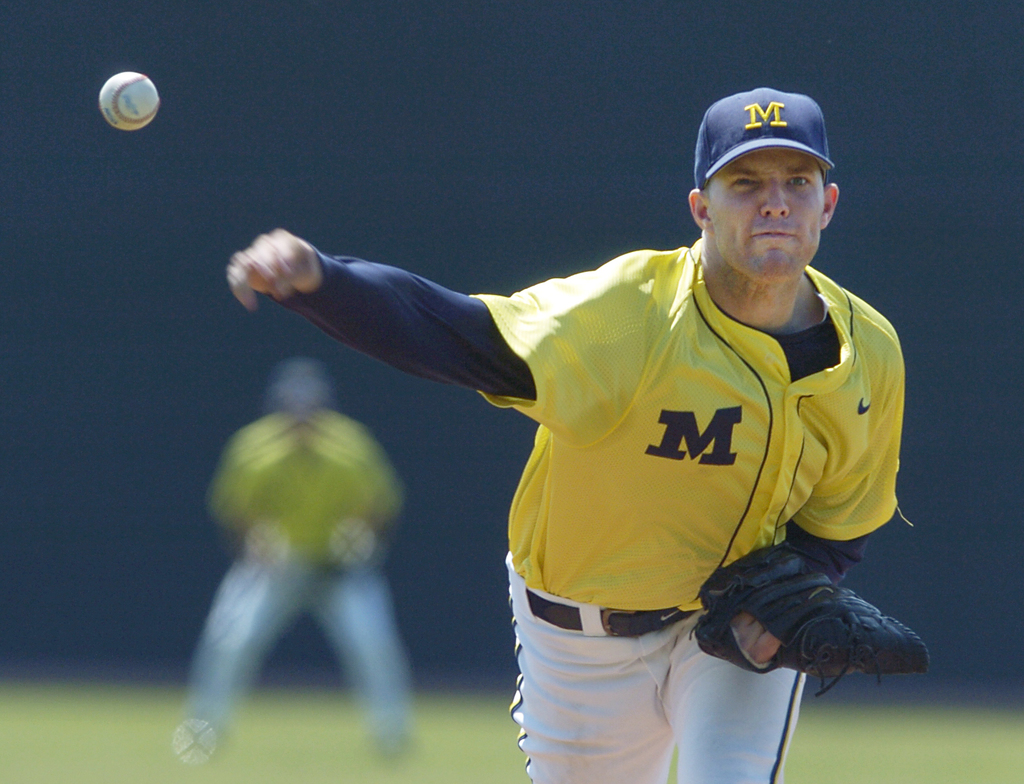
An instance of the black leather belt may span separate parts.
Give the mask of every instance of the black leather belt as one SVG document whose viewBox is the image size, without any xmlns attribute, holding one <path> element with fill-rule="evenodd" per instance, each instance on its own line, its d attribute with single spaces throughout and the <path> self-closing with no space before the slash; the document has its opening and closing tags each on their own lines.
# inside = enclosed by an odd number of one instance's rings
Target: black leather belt
<svg viewBox="0 0 1024 784">
<path fill-rule="evenodd" d="M 668 608 L 663 610 L 641 611 L 624 611 L 602 608 L 600 613 L 602 625 L 606 634 L 610 636 L 627 637 L 637 637 L 650 632 L 657 631 L 691 616 L 696 611 L 684 611 L 678 608 Z M 527 589 L 527 595 L 530 607 L 534 615 L 557 627 L 568 630 L 582 631 L 583 627 L 580 613 L 578 608 L 554 602 L 544 598 Z"/>
</svg>

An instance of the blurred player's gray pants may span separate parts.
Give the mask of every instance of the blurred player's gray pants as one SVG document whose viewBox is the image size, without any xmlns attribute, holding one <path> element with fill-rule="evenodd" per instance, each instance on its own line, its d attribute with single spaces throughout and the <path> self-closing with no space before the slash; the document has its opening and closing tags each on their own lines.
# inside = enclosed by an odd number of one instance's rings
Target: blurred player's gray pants
<svg viewBox="0 0 1024 784">
<path fill-rule="evenodd" d="M 310 612 L 321 625 L 354 689 L 366 708 L 370 734 L 384 751 L 399 750 L 410 732 L 410 704 L 411 682 L 409 664 L 395 622 L 391 594 L 385 577 L 378 568 L 362 567 L 344 572 L 324 570 L 296 560 L 270 565 L 245 559 L 234 562 L 218 589 L 194 657 L 186 707 L 189 717 L 208 721 L 220 735 L 227 726 L 235 701 L 249 690 L 269 650 L 301 612 Z"/>
</svg>

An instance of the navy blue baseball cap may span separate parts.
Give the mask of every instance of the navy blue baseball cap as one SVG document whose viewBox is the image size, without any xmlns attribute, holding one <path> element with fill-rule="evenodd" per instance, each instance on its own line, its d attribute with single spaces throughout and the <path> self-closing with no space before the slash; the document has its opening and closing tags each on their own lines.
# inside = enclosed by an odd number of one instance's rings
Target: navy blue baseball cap
<svg viewBox="0 0 1024 784">
<path fill-rule="evenodd" d="M 817 158 L 827 171 L 835 166 L 830 159 L 823 115 L 817 103 L 806 95 L 783 92 L 768 88 L 759 88 L 721 99 L 713 104 L 704 115 L 697 138 L 694 174 L 696 188 L 701 189 L 716 172 L 735 159 L 756 149 L 778 147 L 803 151 Z"/>
</svg>

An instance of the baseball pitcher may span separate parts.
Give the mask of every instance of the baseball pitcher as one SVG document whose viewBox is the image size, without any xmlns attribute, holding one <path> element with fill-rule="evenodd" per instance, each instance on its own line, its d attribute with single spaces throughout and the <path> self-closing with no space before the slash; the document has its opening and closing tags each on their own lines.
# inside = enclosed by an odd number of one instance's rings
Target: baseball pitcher
<svg viewBox="0 0 1024 784">
<path fill-rule="evenodd" d="M 807 96 L 762 88 L 724 98 L 710 106 L 698 131 L 690 211 L 701 238 L 678 250 L 638 250 L 564 279 L 549 280 L 508 296 L 458 294 L 396 268 L 324 253 L 282 229 L 263 236 L 231 258 L 227 273 L 233 293 L 250 309 L 263 292 L 345 344 L 422 377 L 476 389 L 493 405 L 515 409 L 538 422 L 535 443 L 510 509 L 507 562 L 521 676 L 512 709 L 530 778 L 538 784 L 664 784 L 676 747 L 680 784 L 780 783 L 806 675 L 828 688 L 847 673 L 923 672 L 928 653 L 914 633 L 837 583 L 864 554 L 867 537 L 893 516 L 904 401 L 904 366 L 897 334 L 881 313 L 810 265 L 839 200 L 821 109 Z"/>
</svg>

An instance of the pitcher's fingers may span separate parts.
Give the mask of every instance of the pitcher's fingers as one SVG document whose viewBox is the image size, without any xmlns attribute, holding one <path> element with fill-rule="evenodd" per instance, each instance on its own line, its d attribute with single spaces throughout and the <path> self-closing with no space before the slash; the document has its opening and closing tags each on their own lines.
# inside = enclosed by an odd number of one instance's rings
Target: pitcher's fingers
<svg viewBox="0 0 1024 784">
<path fill-rule="evenodd" d="M 268 247 L 273 249 L 277 266 L 286 277 L 295 274 L 299 267 L 299 262 L 302 257 L 302 246 L 296 237 L 284 229 L 277 229 L 267 234 L 262 236 Z"/>
<path fill-rule="evenodd" d="M 233 256 L 227 268 L 227 278 L 229 286 L 233 294 L 240 303 L 250 311 L 255 311 L 258 306 L 258 297 L 249 282 L 249 272 L 245 265 L 240 262 Z"/>
<path fill-rule="evenodd" d="M 246 251 L 241 252 L 246 258 L 248 267 L 256 274 L 256 279 L 266 283 L 266 288 L 261 288 L 260 284 L 250 277 L 250 283 L 259 291 L 264 291 L 279 299 L 286 298 L 295 292 L 294 280 L 298 274 L 300 249 L 293 236 L 284 231 L 279 230 L 271 234 L 260 235 Z"/>
<path fill-rule="evenodd" d="M 294 265 L 289 256 L 294 253 L 293 245 L 285 241 L 277 232 L 269 234 L 262 234 L 258 236 L 244 253 L 267 275 L 268 280 L 289 275 Z"/>
</svg>

